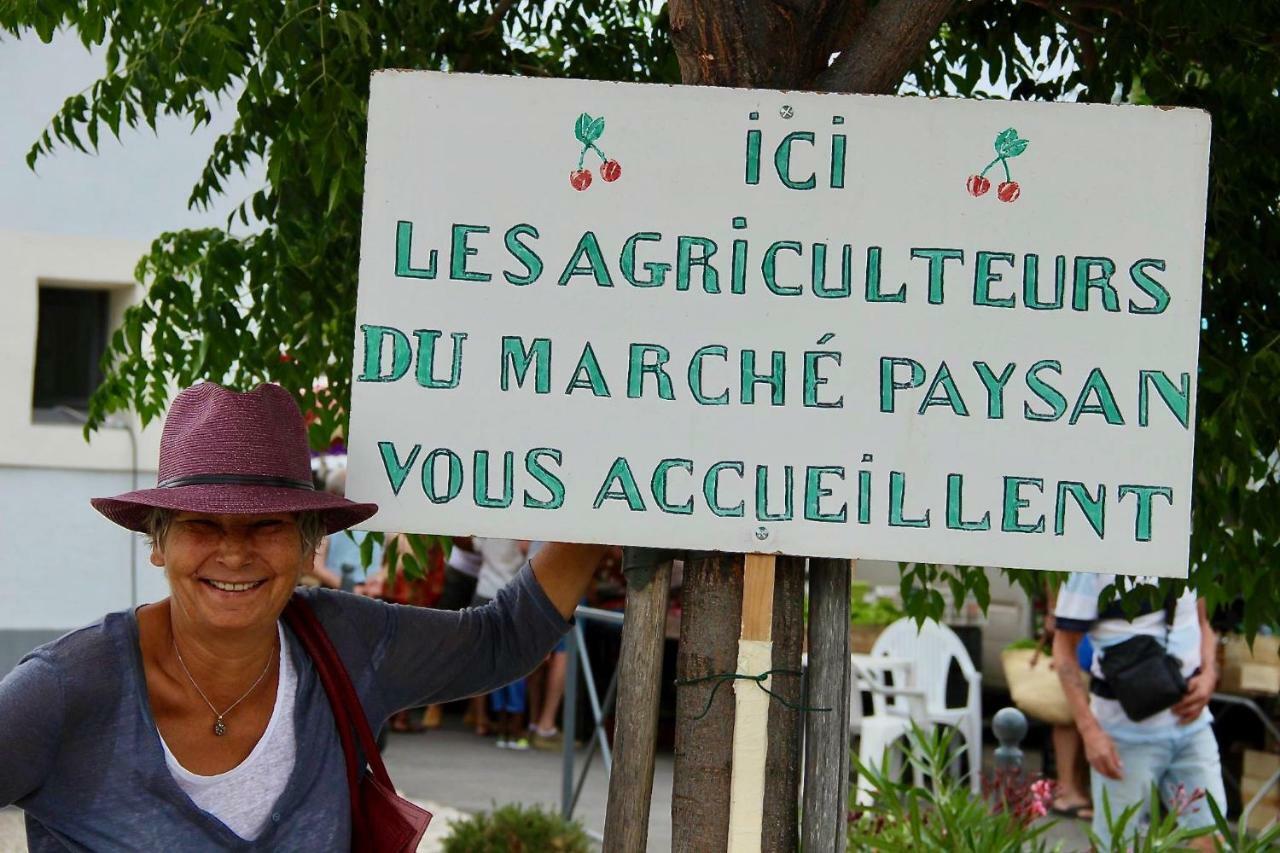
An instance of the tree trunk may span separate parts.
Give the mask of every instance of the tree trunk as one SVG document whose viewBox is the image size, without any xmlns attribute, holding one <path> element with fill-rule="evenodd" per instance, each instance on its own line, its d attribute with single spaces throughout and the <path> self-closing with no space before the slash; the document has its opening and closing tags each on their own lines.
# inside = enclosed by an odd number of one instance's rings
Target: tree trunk
<svg viewBox="0 0 1280 853">
<path fill-rule="evenodd" d="M 677 690 L 675 758 L 672 800 L 672 848 L 677 851 L 723 851 L 728 840 L 733 732 L 734 696 L 732 685 L 710 681 L 681 687 Z M 743 555 L 715 553 L 698 555 L 684 564 L 683 603 L 677 677 L 682 680 L 736 672 L 743 589 Z M 702 716 L 714 689 L 715 696 L 706 715 Z"/>
<path fill-rule="evenodd" d="M 953 5 L 953 0 L 883 0 L 869 11 L 831 67 L 819 74 L 813 87 L 820 90 L 872 94 L 891 94 L 896 91 L 905 74 L 926 48 Z"/>
<path fill-rule="evenodd" d="M 798 848 L 798 802 L 800 781 L 803 714 L 774 700 L 770 704 L 768 723 L 769 739 L 768 746 L 761 850 L 767 853 L 788 853 Z M 800 671 L 803 642 L 804 613 L 805 557 L 778 557 L 775 573 L 772 633 L 773 648 L 772 665 L 774 669 Z M 772 690 L 796 707 L 803 705 L 803 680 L 797 676 L 776 673 L 772 679 Z"/>
<path fill-rule="evenodd" d="M 684 84 L 759 88 L 878 92 L 892 91 L 938 29 L 953 0 L 836 0 L 669 0 L 668 11 L 672 37 Z M 694 722 L 712 688 L 708 685 L 680 688 L 677 703 L 676 763 L 673 796 L 673 849 L 678 850 L 723 850 L 727 842 L 733 719 L 732 690 L 720 690 L 706 718 Z M 684 678 L 735 671 L 742 591 L 742 555 L 716 555 L 694 561 L 686 569 L 678 676 Z M 792 635 L 785 613 L 800 600 L 787 573 L 775 589 L 774 666 Z M 781 795 L 768 798 L 765 849 L 791 849 L 787 844 L 788 807 Z M 770 791 L 790 784 L 778 754 L 788 746 L 770 744 Z M 793 725 L 785 709 L 770 708 L 770 737 L 785 741 Z M 846 568 L 829 570 L 844 578 L 845 667 L 847 671 L 848 561 L 838 561 Z M 827 717 L 827 727 L 846 727 L 847 707 L 826 714 L 806 715 L 812 727 L 815 717 Z M 845 697 L 846 684 L 823 685 Z M 835 828 L 843 839 L 843 811 Z M 790 687 L 786 676 L 774 681 L 782 688 Z M 782 608 L 778 604 L 791 594 L 798 596 Z"/>
<path fill-rule="evenodd" d="M 643 853 L 646 847 L 654 771 L 658 715 L 666 620 L 672 564 L 669 560 L 660 564 L 647 585 L 640 589 L 628 586 L 619 663 L 617 708 L 614 742 L 614 761 L 610 776 L 603 849 L 623 853 Z"/>
<path fill-rule="evenodd" d="M 918 60 L 952 7 L 955 0 L 881 0 L 874 4 L 861 0 L 671 0 L 668 5 L 673 43 L 685 83 L 755 88 L 806 89 L 877 94 L 894 92 L 911 65 Z"/>
<path fill-rule="evenodd" d="M 810 88 L 809 82 L 827 66 L 830 56 L 849 40 L 857 24 L 866 15 L 866 0 L 792 0 L 786 3 L 755 0 L 670 0 L 668 5 L 672 37 L 684 82 L 705 85 L 785 89 Z"/>
</svg>

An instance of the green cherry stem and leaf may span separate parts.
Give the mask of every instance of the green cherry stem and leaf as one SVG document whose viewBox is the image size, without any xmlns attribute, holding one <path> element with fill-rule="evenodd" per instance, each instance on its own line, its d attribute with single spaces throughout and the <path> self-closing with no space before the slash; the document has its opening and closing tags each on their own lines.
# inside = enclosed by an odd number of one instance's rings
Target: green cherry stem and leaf
<svg viewBox="0 0 1280 853">
<path fill-rule="evenodd" d="M 1023 153 L 1029 144 L 1028 140 L 1019 138 L 1015 128 L 1008 128 L 998 133 L 993 144 L 997 156 L 978 174 L 969 176 L 967 187 L 970 194 L 976 197 L 985 194 L 990 188 L 990 181 L 984 176 L 998 163 L 1002 166 L 1006 180 L 997 186 L 997 196 L 1001 202 L 1013 202 L 1020 196 L 1020 188 L 1018 183 L 1012 180 L 1008 160 Z"/>
<path fill-rule="evenodd" d="M 615 160 L 609 159 L 596 143 L 603 134 L 605 127 L 605 117 L 593 117 L 584 112 L 578 118 L 575 124 L 575 136 L 582 146 L 576 170 L 570 172 L 570 182 L 574 189 L 582 191 L 588 188 L 592 181 L 591 172 L 583 166 L 588 150 L 593 151 L 601 158 L 600 172 L 601 178 L 607 182 L 617 181 L 621 174 L 621 165 Z"/>
</svg>

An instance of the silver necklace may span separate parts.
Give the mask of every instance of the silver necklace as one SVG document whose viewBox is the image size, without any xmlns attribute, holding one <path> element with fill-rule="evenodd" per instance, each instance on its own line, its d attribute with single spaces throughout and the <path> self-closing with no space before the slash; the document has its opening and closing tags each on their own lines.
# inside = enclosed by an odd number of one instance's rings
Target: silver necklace
<svg viewBox="0 0 1280 853">
<path fill-rule="evenodd" d="M 266 676 L 275 657 L 275 646 L 273 642 L 273 653 L 269 658 L 266 666 L 260 675 L 245 693 L 225 710 L 221 712 L 218 711 L 198 685 L 185 664 L 177 647 L 176 636 L 173 640 L 173 648 L 179 664 L 192 685 L 214 714 L 216 718 L 213 728 L 213 733 L 217 736 L 222 736 L 226 734 L 227 729 L 224 718 L 256 689 Z"/>
</svg>

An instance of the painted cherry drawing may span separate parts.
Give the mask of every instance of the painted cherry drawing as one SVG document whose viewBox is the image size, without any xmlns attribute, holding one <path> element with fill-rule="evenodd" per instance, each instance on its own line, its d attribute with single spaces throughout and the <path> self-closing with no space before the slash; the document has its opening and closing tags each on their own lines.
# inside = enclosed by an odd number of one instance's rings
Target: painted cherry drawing
<svg viewBox="0 0 1280 853">
<path fill-rule="evenodd" d="M 576 169 L 570 172 L 570 183 L 576 191 L 584 191 L 592 184 L 592 172 L 584 166 L 586 154 L 593 150 L 602 162 L 599 168 L 600 176 L 605 182 L 613 182 L 620 178 L 622 169 L 617 160 L 610 159 L 596 143 L 603 134 L 605 127 L 605 117 L 593 117 L 584 112 L 577 119 L 575 126 L 575 136 L 582 146 Z"/>
<path fill-rule="evenodd" d="M 1002 167 L 1005 175 L 1005 181 L 997 185 L 996 196 L 1002 202 L 1011 203 L 1020 196 L 1020 188 L 1018 183 L 1012 180 L 1008 160 L 1023 153 L 1029 144 L 1028 139 L 1020 138 L 1014 128 L 1007 128 L 997 135 L 994 142 L 994 148 L 997 156 L 979 173 L 970 176 L 967 181 L 967 191 L 975 197 L 983 195 L 989 191 L 991 183 L 985 174 L 999 163 Z"/>
</svg>

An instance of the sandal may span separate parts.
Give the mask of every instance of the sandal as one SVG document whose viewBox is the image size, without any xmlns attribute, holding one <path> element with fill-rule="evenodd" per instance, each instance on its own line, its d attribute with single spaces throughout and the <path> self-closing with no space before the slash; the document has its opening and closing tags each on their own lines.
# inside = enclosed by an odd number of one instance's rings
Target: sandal
<svg viewBox="0 0 1280 853">
<path fill-rule="evenodd" d="M 1091 804 L 1087 802 L 1067 805 L 1066 804 L 1060 805 L 1058 801 L 1054 801 L 1051 805 L 1051 813 L 1057 816 L 1071 819 L 1088 820 L 1092 820 L 1093 816 L 1093 810 Z"/>
<path fill-rule="evenodd" d="M 417 717 L 409 712 L 401 712 L 392 717 L 390 727 L 393 732 L 404 733 L 419 733 L 425 730 L 424 726 Z"/>
</svg>

